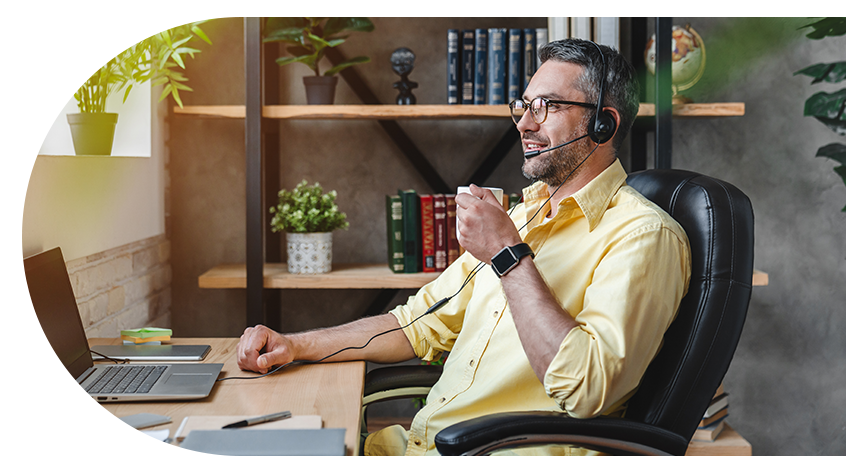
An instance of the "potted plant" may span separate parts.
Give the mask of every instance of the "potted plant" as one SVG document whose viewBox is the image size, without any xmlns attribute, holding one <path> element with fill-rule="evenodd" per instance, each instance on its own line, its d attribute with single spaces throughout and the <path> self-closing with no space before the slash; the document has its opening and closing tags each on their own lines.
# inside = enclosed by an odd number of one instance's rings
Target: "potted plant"
<svg viewBox="0 0 846 470">
<path fill-rule="evenodd" d="M 370 62 L 370 57 L 359 56 L 336 65 L 320 74 L 320 61 L 325 55 L 328 48 L 336 47 L 345 42 L 348 35 L 341 35 L 346 32 L 371 32 L 375 27 L 368 18 L 305 18 L 268 18 L 265 28 L 264 42 L 283 42 L 292 45 L 286 48 L 291 55 L 279 58 L 275 61 L 281 66 L 297 62 L 303 63 L 313 71 L 315 75 L 303 77 L 306 90 L 308 104 L 332 104 L 337 83 L 337 73 L 350 66 Z"/>
<path fill-rule="evenodd" d="M 68 114 L 76 155 L 110 155 L 118 114 L 106 112 L 106 97 L 123 90 L 124 103 L 134 84 L 152 81 L 152 85 L 164 85 L 159 101 L 170 95 L 182 107 L 179 90 L 192 91 L 185 83 L 187 79 L 175 67 L 185 68 L 184 56 L 191 56 L 200 51 L 185 44 L 195 37 L 212 44 L 200 26 L 210 18 L 155 18 L 137 17 L 115 18 L 93 17 L 23 17 L 22 42 L 23 70 L 23 100 L 41 100 L 47 115 L 46 94 L 57 105 L 61 105 L 60 91 L 71 92 L 79 107 L 79 114 Z"/>
<path fill-rule="evenodd" d="M 331 271 L 332 259 L 332 232 L 337 229 L 347 229 L 349 224 L 344 213 L 340 211 L 335 201 L 337 193 L 333 190 L 326 194 L 318 182 L 310 187 L 305 179 L 293 191 L 279 190 L 279 204 L 269 209 L 272 215 L 271 226 L 273 232 L 285 231 L 287 240 L 288 263 L 288 272 L 296 274 L 317 274 Z"/>
</svg>

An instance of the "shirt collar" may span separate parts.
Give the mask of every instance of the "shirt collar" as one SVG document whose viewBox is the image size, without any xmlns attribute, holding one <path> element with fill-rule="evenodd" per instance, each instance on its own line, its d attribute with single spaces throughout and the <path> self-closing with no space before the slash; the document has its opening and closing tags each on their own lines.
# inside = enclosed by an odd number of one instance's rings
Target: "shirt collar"
<svg viewBox="0 0 846 470">
<path fill-rule="evenodd" d="M 612 164 L 587 184 L 570 197 L 564 199 L 559 205 L 559 210 L 556 218 L 562 214 L 561 208 L 571 200 L 575 202 L 589 223 L 589 230 L 592 231 L 598 224 L 604 214 L 617 190 L 624 185 L 627 175 L 619 160 L 615 159 Z M 541 182 L 537 182 L 523 190 L 525 206 L 525 213 L 527 218 L 534 214 L 550 195 L 548 184 Z M 533 222 L 532 226 L 537 225 L 544 218 L 539 213 Z M 547 207 L 546 212 L 550 211 Z"/>
</svg>

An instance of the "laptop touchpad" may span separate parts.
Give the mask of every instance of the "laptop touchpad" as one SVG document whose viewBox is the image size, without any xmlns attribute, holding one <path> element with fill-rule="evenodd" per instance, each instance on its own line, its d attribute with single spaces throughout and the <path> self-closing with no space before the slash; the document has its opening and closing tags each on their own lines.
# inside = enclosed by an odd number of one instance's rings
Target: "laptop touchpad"
<svg viewBox="0 0 846 470">
<path fill-rule="evenodd" d="M 174 373 L 167 379 L 166 384 L 169 385 L 175 385 L 175 386 L 196 384 L 199 381 L 206 377 L 210 376 L 212 374 L 204 373 Z"/>
</svg>

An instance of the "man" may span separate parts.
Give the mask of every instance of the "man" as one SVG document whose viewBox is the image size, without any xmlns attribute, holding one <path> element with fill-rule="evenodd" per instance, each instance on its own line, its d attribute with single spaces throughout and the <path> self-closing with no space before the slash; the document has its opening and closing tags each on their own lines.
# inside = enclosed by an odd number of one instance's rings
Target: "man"
<svg viewBox="0 0 846 470">
<path fill-rule="evenodd" d="M 431 360 L 449 351 L 443 375 L 427 397 L 427 405 L 418 412 L 408 432 L 396 425 L 369 435 L 364 445 L 365 455 L 437 455 L 433 440 L 438 431 L 457 422 L 490 413 L 520 410 L 556 410 L 581 419 L 603 414 L 622 415 L 647 366 L 657 352 L 687 288 L 690 258 L 686 235 L 674 220 L 625 184 L 626 174 L 615 155 L 637 112 L 637 86 L 631 66 L 616 51 L 582 40 L 563 40 L 544 45 L 538 53 L 542 62 L 521 99 L 510 104 L 526 155 L 522 173 L 536 182 L 524 190 L 524 201 L 509 216 L 490 192 L 471 185 L 471 194 L 456 195 L 460 242 L 467 252 L 435 280 L 390 313 L 333 328 L 283 336 L 262 326 L 247 329 L 238 346 L 239 367 L 260 372 L 296 359 L 319 359 L 347 346 L 361 346 L 377 333 L 394 330 L 373 340 L 366 348 L 342 351 L 330 360 L 362 359 L 379 363 L 398 362 L 416 357 Z M 547 447 L 533 450 L 540 453 L 584 454 L 582 449 Z M 597 133 L 593 123 L 601 88 L 603 129 Z M 482 266 L 475 276 L 471 274 L 480 263 L 493 264 L 499 271 Z M 449 299 L 433 313 L 423 314 L 442 299 Z M 514 255 L 500 251 L 510 246 Z"/>
</svg>

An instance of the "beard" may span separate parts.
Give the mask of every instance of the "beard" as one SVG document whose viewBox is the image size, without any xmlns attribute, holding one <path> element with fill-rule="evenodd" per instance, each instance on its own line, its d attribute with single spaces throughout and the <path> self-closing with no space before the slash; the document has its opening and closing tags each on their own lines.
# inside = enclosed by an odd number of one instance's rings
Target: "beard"
<svg viewBox="0 0 846 470">
<path fill-rule="evenodd" d="M 543 182 L 552 187 L 560 185 L 576 172 L 585 156 L 590 152 L 590 138 L 587 137 L 547 153 L 544 158 L 535 157 L 531 159 L 525 159 L 522 168 L 523 175 L 530 180 Z M 571 140 L 581 137 L 577 130 L 565 140 Z"/>
</svg>

